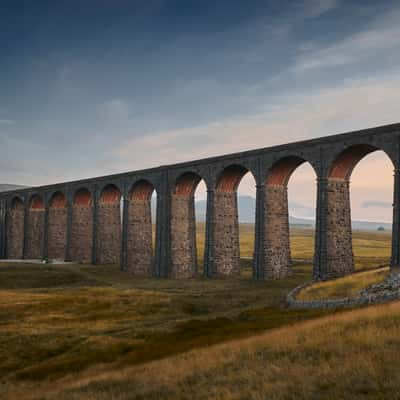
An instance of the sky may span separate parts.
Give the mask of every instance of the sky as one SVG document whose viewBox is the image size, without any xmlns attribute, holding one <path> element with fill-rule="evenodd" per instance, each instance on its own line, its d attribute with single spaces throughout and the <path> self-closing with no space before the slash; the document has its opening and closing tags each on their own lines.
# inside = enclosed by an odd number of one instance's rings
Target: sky
<svg viewBox="0 0 400 400">
<path fill-rule="evenodd" d="M 342 0 L 274 0 L 262 1 L 222 0 L 218 1 L 166 0 L 60 0 L 40 1 L 1 0 L 0 31 L 0 183 L 39 185 L 127 171 L 345 132 L 400 121 L 400 3 L 396 1 Z M 356 219 L 391 221 L 393 167 L 385 155 L 378 152 L 365 157 L 356 168 L 351 179 L 352 216 Z M 301 217 L 313 217 L 315 204 L 315 177 L 310 165 L 304 165 L 295 172 L 288 183 L 292 214 Z M 239 187 L 240 193 L 254 195 L 254 182 L 247 176 Z M 198 197 L 206 196 L 201 189 Z"/>
</svg>

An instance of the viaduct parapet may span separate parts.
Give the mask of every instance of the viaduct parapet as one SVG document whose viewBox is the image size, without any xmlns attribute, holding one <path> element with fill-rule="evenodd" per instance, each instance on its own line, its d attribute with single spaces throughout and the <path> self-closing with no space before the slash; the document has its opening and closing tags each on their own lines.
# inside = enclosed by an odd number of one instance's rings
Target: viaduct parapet
<svg viewBox="0 0 400 400">
<path fill-rule="evenodd" d="M 327 279 L 352 273 L 354 269 L 349 184 L 352 170 L 365 155 L 377 150 L 383 150 L 393 163 L 394 175 L 392 247 L 391 263 L 393 267 L 400 265 L 399 245 L 400 155 L 400 124 L 392 124 L 343 134 L 143 170 L 76 181 L 0 193 L 0 257 L 4 259 L 56 259 L 96 264 L 119 263 L 122 269 L 136 275 L 162 277 L 189 278 L 197 275 L 196 230 L 194 206 L 194 193 L 199 182 L 203 179 L 207 187 L 207 202 L 204 265 L 203 272 L 208 277 L 239 274 L 240 267 L 237 188 L 243 176 L 250 171 L 256 182 L 256 213 L 253 275 L 255 279 L 280 279 L 291 273 L 287 186 L 290 175 L 302 164 L 307 162 L 314 168 L 317 184 L 315 251 L 313 273 L 315 279 Z M 153 256 L 152 244 L 151 197 L 154 190 L 157 194 L 155 249 Z"/>
</svg>

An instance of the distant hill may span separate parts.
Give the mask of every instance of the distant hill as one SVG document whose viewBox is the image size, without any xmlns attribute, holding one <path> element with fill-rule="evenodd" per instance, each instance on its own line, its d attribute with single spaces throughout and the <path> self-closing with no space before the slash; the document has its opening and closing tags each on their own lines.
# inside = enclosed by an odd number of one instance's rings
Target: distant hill
<svg viewBox="0 0 400 400">
<path fill-rule="evenodd" d="M 15 190 L 20 189 L 28 187 L 26 186 L 10 184 L 0 184 L 0 192 Z"/>
<path fill-rule="evenodd" d="M 256 203 L 254 198 L 250 196 L 238 196 L 239 220 L 242 223 L 254 223 L 255 215 L 255 207 Z M 391 231 L 391 223 L 374 222 L 364 221 L 352 221 L 352 225 L 353 229 L 362 230 L 369 230 L 376 231 L 379 227 L 383 227 L 385 231 Z M 290 215 L 289 220 L 290 225 L 314 227 L 315 223 L 313 219 L 302 218 L 291 216 Z M 206 207 L 206 201 L 202 200 L 196 202 L 196 216 L 198 221 L 205 221 Z"/>
</svg>

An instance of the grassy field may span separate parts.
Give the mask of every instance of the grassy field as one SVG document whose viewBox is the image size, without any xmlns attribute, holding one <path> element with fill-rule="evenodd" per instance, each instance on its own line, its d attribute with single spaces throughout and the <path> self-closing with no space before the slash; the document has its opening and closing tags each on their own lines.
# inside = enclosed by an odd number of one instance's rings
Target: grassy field
<svg viewBox="0 0 400 400">
<path fill-rule="evenodd" d="M 266 384 L 278 396 L 277 390 L 282 384 L 282 397 L 290 387 L 287 377 L 288 372 L 292 373 L 289 364 L 279 364 L 299 351 L 315 366 L 332 356 L 316 350 L 315 354 L 299 347 L 305 336 L 298 324 L 303 321 L 328 316 L 328 311 L 313 310 L 309 311 L 285 309 L 285 297 L 288 291 L 311 278 L 311 264 L 305 260 L 312 258 L 313 235 L 311 230 L 292 229 L 293 258 L 302 261 L 295 263 L 293 276 L 284 280 L 269 282 L 256 282 L 249 279 L 252 247 L 251 226 L 241 226 L 243 273 L 239 278 L 210 280 L 200 278 L 182 281 L 132 278 L 112 266 L 68 265 L 26 265 L 0 264 L 0 399 L 36 399 L 45 398 L 72 399 L 223 398 L 265 398 L 256 396 L 258 389 L 266 391 Z M 391 236 L 381 233 L 355 233 L 355 251 L 358 268 L 372 268 L 388 262 Z M 247 341 L 239 341 L 260 333 L 272 336 L 267 352 L 257 361 L 258 350 L 248 359 Z M 275 328 L 288 334 L 288 355 L 281 359 Z M 263 372 L 272 374 L 273 383 L 264 379 Z M 302 374 L 298 369 L 293 385 L 297 384 Z M 296 339 L 290 332 L 298 332 L 303 339 Z M 250 378 L 250 363 L 257 362 Z M 226 347 L 209 348 L 227 341 Z M 196 363 L 202 364 L 196 371 L 186 369 L 195 367 Z M 258 344 L 267 339 L 261 338 L 252 339 Z M 205 363 L 203 357 L 210 358 L 210 364 Z M 377 250 L 373 253 L 371 245 L 376 244 Z M 207 376 L 210 380 L 208 387 L 205 383 Z M 220 390 L 215 387 L 224 381 Z M 226 375 L 226 368 L 233 371 Z"/>
</svg>

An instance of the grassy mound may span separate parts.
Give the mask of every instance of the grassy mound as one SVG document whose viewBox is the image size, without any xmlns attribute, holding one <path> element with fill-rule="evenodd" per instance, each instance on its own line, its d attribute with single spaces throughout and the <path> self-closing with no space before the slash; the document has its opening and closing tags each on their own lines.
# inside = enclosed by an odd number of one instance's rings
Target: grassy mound
<svg viewBox="0 0 400 400">
<path fill-rule="evenodd" d="M 348 297 L 356 297 L 359 291 L 371 285 L 382 282 L 389 275 L 389 269 L 387 266 L 386 268 L 382 268 L 360 272 L 340 278 L 328 281 L 315 283 L 307 287 L 300 292 L 297 297 L 300 300 L 315 300 L 336 299 Z"/>
</svg>

